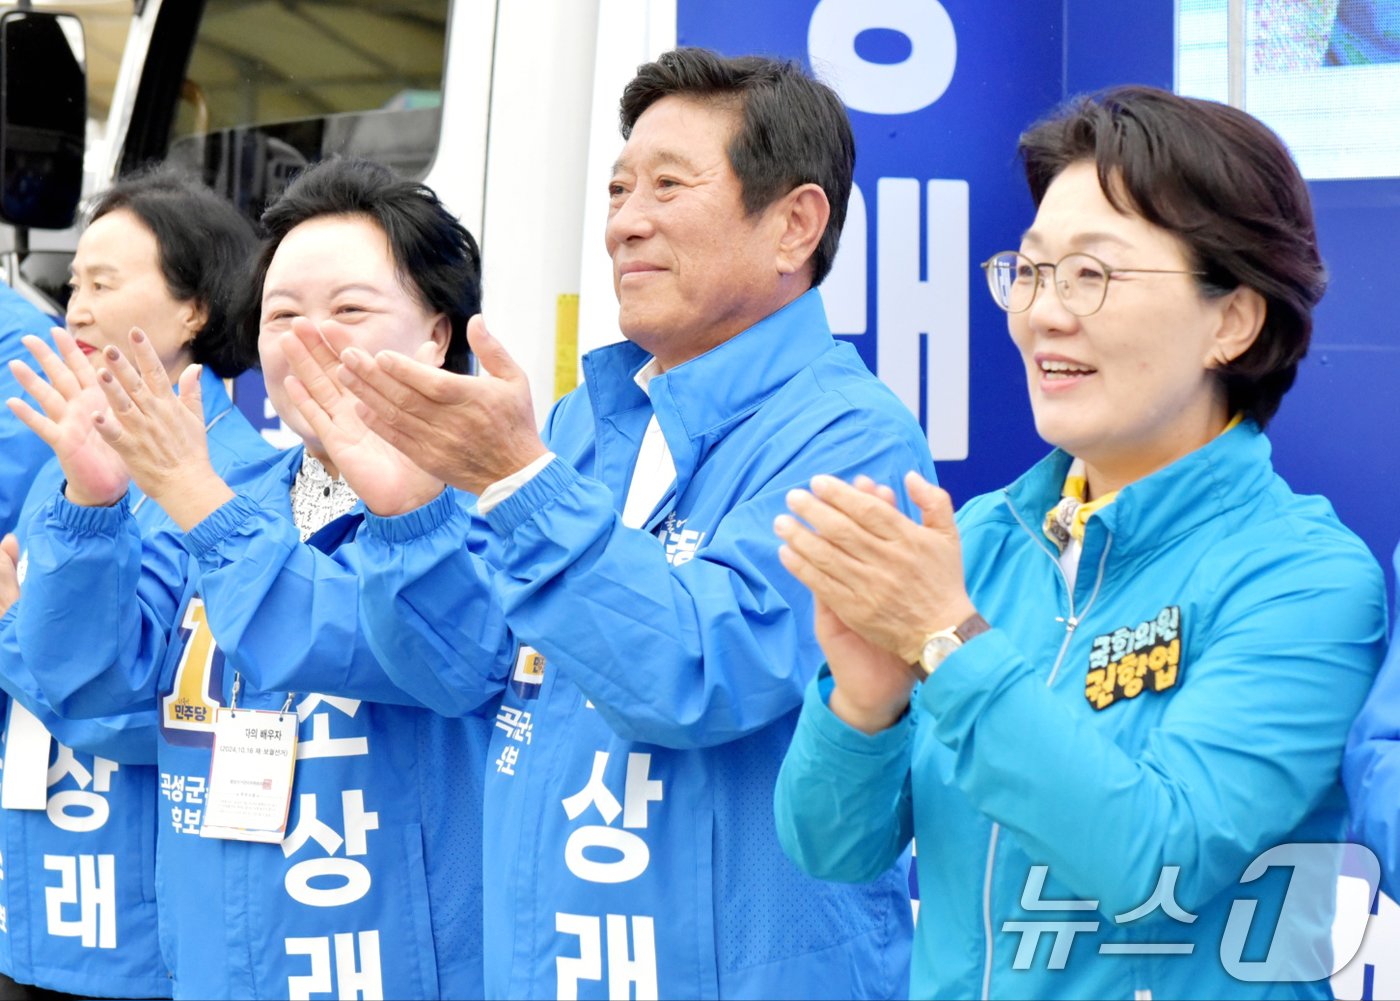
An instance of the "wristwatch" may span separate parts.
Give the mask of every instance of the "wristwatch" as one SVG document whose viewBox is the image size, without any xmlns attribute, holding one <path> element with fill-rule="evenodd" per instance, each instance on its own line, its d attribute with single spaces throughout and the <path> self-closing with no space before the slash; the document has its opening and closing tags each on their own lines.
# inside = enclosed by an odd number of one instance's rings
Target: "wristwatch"
<svg viewBox="0 0 1400 1001">
<path fill-rule="evenodd" d="M 974 637 L 991 629 L 990 625 L 979 613 L 974 613 L 956 627 L 941 630 L 933 633 L 924 640 L 919 660 L 911 665 L 911 669 L 920 681 L 926 680 L 948 656 Z"/>
</svg>

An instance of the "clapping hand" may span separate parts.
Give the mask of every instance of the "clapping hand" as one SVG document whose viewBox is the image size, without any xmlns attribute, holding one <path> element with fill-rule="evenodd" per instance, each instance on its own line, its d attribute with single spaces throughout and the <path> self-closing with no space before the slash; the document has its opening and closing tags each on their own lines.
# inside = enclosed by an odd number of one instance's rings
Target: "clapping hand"
<svg viewBox="0 0 1400 1001">
<path fill-rule="evenodd" d="M 477 315 L 468 322 L 468 340 L 482 371 L 476 376 L 455 374 L 389 350 L 372 356 L 357 347 L 342 351 L 336 377 L 360 402 L 357 413 L 371 430 L 442 481 L 478 496 L 488 486 L 526 467 L 548 451 L 538 434 L 527 376 Z"/>
<path fill-rule="evenodd" d="M 960 542 L 948 494 L 912 472 L 904 480 L 910 497 L 920 509 L 921 521 L 910 520 L 894 506 L 892 492 L 863 478 L 853 486 L 831 476 L 814 477 L 810 490 L 793 490 L 787 498 L 793 516 L 784 515 L 775 520 L 775 530 L 784 543 L 779 554 L 784 566 L 811 589 L 818 604 L 819 637 L 829 658 L 841 699 L 833 694 L 831 708 L 853 725 L 871 732 L 891 724 L 904 709 L 914 677 L 908 666 L 918 659 L 925 639 L 934 631 L 958 625 L 975 612 L 964 583 Z"/>
<path fill-rule="evenodd" d="M 117 502 L 128 490 L 128 472 L 120 456 L 101 438 L 93 419 L 107 408 L 107 400 L 98 385 L 98 375 L 73 338 L 62 328 L 52 329 L 57 353 L 38 337 L 28 336 L 21 340 L 47 377 L 47 382 L 23 361 L 11 361 L 10 368 L 17 380 L 42 409 L 36 410 L 22 399 L 12 398 L 7 401 L 10 411 L 53 449 L 67 480 L 65 494 L 71 502 L 85 506 L 109 506 Z"/>
<path fill-rule="evenodd" d="M 350 348 L 351 338 L 344 328 L 330 320 L 319 326 L 302 317 L 292 321 L 292 331 L 281 336 L 281 347 L 294 374 L 284 380 L 289 398 L 312 430 L 341 475 L 370 510 L 381 516 L 397 515 L 424 505 L 441 493 L 444 481 L 427 473 L 365 425 L 359 413 L 356 399 L 335 377 L 341 366 L 341 354 Z M 424 365 L 437 347 L 429 340 L 420 349 Z"/>
<path fill-rule="evenodd" d="M 151 343 L 142 331 L 134 327 L 129 338 L 130 359 L 114 346 L 108 346 L 101 355 L 104 366 L 98 373 L 98 382 L 110 409 L 93 418 L 100 436 L 120 455 L 137 486 L 165 510 L 175 523 L 187 532 L 234 495 L 210 464 L 200 382 L 201 366 L 189 365 L 179 377 L 179 396 L 172 390 L 167 373 Z"/>
</svg>

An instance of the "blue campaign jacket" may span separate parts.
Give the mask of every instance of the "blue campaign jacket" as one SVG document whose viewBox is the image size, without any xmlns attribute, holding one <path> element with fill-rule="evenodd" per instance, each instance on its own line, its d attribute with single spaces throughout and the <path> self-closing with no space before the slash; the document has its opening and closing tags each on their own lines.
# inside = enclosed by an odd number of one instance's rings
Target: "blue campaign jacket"
<svg viewBox="0 0 1400 1001">
<path fill-rule="evenodd" d="M 37 687 L 18 641 L 17 614 L 0 619 L 0 683 L 54 733 L 48 811 L 0 810 L 0 847 L 4 862 L 0 904 L 7 919 L 0 940 L 0 970 L 20 982 L 80 995 L 138 997 L 169 997 L 171 979 L 159 951 L 154 886 L 157 784 L 154 718 L 151 714 L 71 721 L 56 717 Z M 211 462 L 231 482 L 265 469 L 275 453 L 231 403 L 218 376 L 206 368 L 201 383 Z M 63 470 L 51 459 L 35 479 L 20 522 L 21 551 L 28 555 L 35 525 L 63 488 Z M 88 616 L 92 605 L 85 601 L 67 608 L 64 620 L 51 625 L 55 640 L 46 649 L 61 670 L 82 632 L 70 620 Z M 174 527 L 162 510 L 133 487 L 128 500 L 137 532 L 144 538 Z M 0 723 L 9 734 L 10 698 L 0 695 Z"/>
<path fill-rule="evenodd" d="M 1132 486 L 1089 519 L 1072 598 L 1041 525 L 1058 498 L 1071 459 L 1057 451 L 1006 490 L 971 501 L 958 515 L 970 597 L 994 628 L 953 653 L 917 691 L 910 711 L 897 725 L 871 737 L 848 727 L 829 712 L 821 685 L 812 685 L 774 798 L 780 835 L 787 852 L 808 871 L 828 879 L 863 880 L 881 873 L 916 836 L 920 910 L 912 973 L 914 997 L 1331 997 L 1328 981 L 1301 983 L 1244 982 L 1227 972 L 1226 959 L 1261 963 L 1288 883 L 1288 868 L 1241 880 L 1251 861 L 1278 844 L 1341 841 L 1347 808 L 1338 773 L 1345 734 L 1379 663 L 1385 628 L 1384 583 L 1375 561 L 1321 498 L 1295 495 L 1271 469 L 1269 440 L 1249 421 Z M 1329 959 L 1337 854 L 1289 910 L 1287 962 Z M 1080 922 L 1058 970 L 1047 942 L 1023 964 L 1029 925 Z M 1258 901 L 1244 952 L 1225 933 L 1236 903 Z M 1167 898 L 1153 903 L 1166 867 L 1179 867 Z M 1189 954 L 1148 954 L 1147 943 L 1189 947 Z"/>
<path fill-rule="evenodd" d="M 52 344 L 49 329 L 55 321 L 30 304 L 6 284 L 0 281 L 0 536 L 14 529 L 31 482 L 38 471 L 53 455 L 48 446 L 3 405 L 9 397 L 24 397 L 23 390 L 9 370 L 8 362 L 17 359 L 33 362 L 20 342 L 23 336 L 33 334 Z"/>
<path fill-rule="evenodd" d="M 364 518 L 359 509 L 330 523 L 303 546 L 291 519 L 289 491 L 303 457 L 298 447 L 185 536 L 165 532 L 148 541 L 139 586 L 131 580 L 133 524 L 124 511 L 55 505 L 46 540 L 52 565 L 30 570 L 24 600 L 52 610 L 72 588 L 114 597 L 102 613 L 123 623 L 125 643 L 73 629 L 88 655 L 76 670 L 42 679 L 50 704 L 77 717 L 127 710 L 147 712 L 157 726 L 160 788 L 156 883 L 163 953 L 173 973 L 175 998 L 367 995 L 401 998 L 472 997 L 481 995 L 480 828 L 481 774 L 491 722 L 481 715 L 449 720 L 419 707 L 389 683 L 356 629 L 361 553 L 354 541 Z M 238 708 L 295 711 L 300 718 L 297 772 L 286 840 L 279 846 L 199 837 L 207 788 L 214 709 L 229 705 L 236 672 L 242 673 Z"/>
<path fill-rule="evenodd" d="M 486 767 L 486 990 L 489 997 L 692 997 L 891 997 L 904 995 L 911 921 L 906 879 L 894 872 L 871 887 L 836 887 L 806 878 L 782 856 L 771 821 L 771 790 L 807 684 L 819 662 L 809 592 L 780 566 L 772 523 L 789 492 L 821 472 L 898 484 L 911 467 L 933 476 L 927 445 L 914 417 L 866 368 L 850 346 L 833 340 L 815 291 L 713 350 L 652 380 L 651 399 L 676 465 L 677 481 L 641 531 L 623 526 L 619 515 L 652 406 L 632 378 L 649 357 L 630 342 L 599 349 L 584 358 L 585 385 L 556 405 L 544 434 L 557 459 L 487 515 L 502 548 L 493 566 L 465 554 L 465 515 L 443 500 L 404 518 L 369 520 L 365 610 L 377 648 L 400 653 L 387 668 L 404 687 L 447 712 L 458 711 L 507 683 Z M 489 656 L 495 634 L 482 638 L 478 622 L 495 602 L 525 648 L 516 659 Z"/>
<path fill-rule="evenodd" d="M 1369 696 L 1357 718 L 1349 737 L 1343 772 L 1350 803 L 1353 829 L 1357 837 L 1376 854 L 1381 864 L 1381 888 L 1393 899 L 1400 899 L 1400 642 L 1391 641 L 1387 656 Z M 1393 556 L 1396 567 L 1400 570 L 1400 547 Z"/>
</svg>

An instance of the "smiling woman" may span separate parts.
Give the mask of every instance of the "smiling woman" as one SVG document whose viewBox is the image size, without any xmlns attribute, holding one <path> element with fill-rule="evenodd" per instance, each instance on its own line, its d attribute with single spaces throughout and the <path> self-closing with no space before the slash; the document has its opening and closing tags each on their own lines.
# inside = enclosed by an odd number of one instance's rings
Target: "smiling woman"
<svg viewBox="0 0 1400 1001">
<path fill-rule="evenodd" d="M 189 370 L 173 395 L 155 335 L 103 347 L 101 438 L 120 454 L 133 479 L 174 524 L 151 537 L 134 541 L 127 509 L 70 506 L 78 531 L 46 521 L 42 560 L 32 560 L 16 628 L 27 631 L 39 687 L 76 716 L 124 714 L 149 721 L 149 752 L 164 774 L 199 792 L 159 827 L 155 877 L 162 887 L 181 886 L 201 873 L 200 893 L 162 892 L 153 896 L 177 997 L 283 997 L 300 992 L 335 937 L 337 962 L 354 955 L 356 982 L 367 997 L 482 997 L 480 855 L 462 846 L 480 845 L 481 779 L 491 716 L 451 719 L 421 709 L 389 682 L 358 625 L 363 506 L 338 473 L 361 454 L 385 449 L 343 406 L 330 428 L 297 423 L 296 389 L 284 393 L 285 355 L 348 348 L 406 350 L 428 364 L 466 369 L 466 320 L 480 308 L 480 259 L 475 241 L 428 189 L 367 161 L 330 160 L 304 171 L 264 216 L 266 238 L 253 270 L 242 348 L 257 344 L 281 414 L 305 433 L 305 441 L 243 479 L 228 478 L 210 463 L 204 426 L 193 419 L 198 390 Z M 266 811 L 228 815 L 210 753 L 250 717 L 279 739 L 255 750 L 297 760 L 294 800 L 289 779 Z M 391 496 L 441 493 L 442 485 L 404 461 L 368 486 Z M 56 637 L 31 625 L 61 619 L 73 593 L 88 595 L 91 613 Z M 338 469 L 324 447 L 328 430 L 349 438 Z M 333 816 L 342 837 L 307 836 Z M 101 635 L 87 619 L 127 626 Z M 80 280 L 87 283 L 95 267 L 85 259 Z"/>
<path fill-rule="evenodd" d="M 775 794 L 780 840 L 800 867 L 831 880 L 869 880 L 890 865 L 917 834 L 921 906 L 912 976 L 914 996 L 1234 996 L 1244 980 L 1261 996 L 1326 996 L 1337 853 L 1318 852 L 1294 877 L 1319 890 L 1290 892 L 1286 880 L 1239 885 L 1249 863 L 1277 844 L 1337 842 L 1344 834 L 1346 804 L 1337 772 L 1347 731 L 1380 661 L 1385 625 L 1383 580 L 1373 559 L 1321 498 L 1296 496 L 1273 471 L 1263 430 L 1293 380 L 1324 284 L 1306 187 L 1278 138 L 1241 111 L 1146 88 L 1123 88 L 1071 103 L 1021 136 L 1020 149 L 1038 211 L 1018 250 L 995 254 L 984 267 L 1022 359 L 1038 433 L 1057 450 L 1002 492 L 973 500 L 954 519 L 947 495 L 912 474 L 905 484 L 924 514 L 920 525 L 898 514 L 888 485 L 820 478 L 788 498 L 793 515 L 778 518 L 784 564 L 814 591 L 827 670 L 811 688 Z M 1234 903 L 1246 896 L 1278 919 L 1268 962 L 1244 962 Z M 1049 965 L 1034 947 L 1041 930 L 1057 932 Z M 1045 921 L 1044 911 L 1089 911 L 1077 922 Z M 1067 967 L 1058 929 L 1076 935 Z"/>
</svg>

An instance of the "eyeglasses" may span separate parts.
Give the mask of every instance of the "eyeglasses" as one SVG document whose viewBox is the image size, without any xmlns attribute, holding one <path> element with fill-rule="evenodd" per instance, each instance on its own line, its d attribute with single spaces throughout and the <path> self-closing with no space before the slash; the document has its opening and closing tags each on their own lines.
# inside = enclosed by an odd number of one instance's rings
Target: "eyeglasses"
<svg viewBox="0 0 1400 1001">
<path fill-rule="evenodd" d="M 1168 269 L 1114 268 L 1092 255 L 1080 252 L 1068 254 L 1055 263 L 1037 263 L 1019 252 L 1007 251 L 996 254 L 980 265 L 985 272 L 992 297 L 998 306 L 1009 313 L 1020 313 L 1029 310 L 1045 281 L 1044 269 L 1051 268 L 1055 290 L 1066 309 L 1075 316 L 1084 317 L 1094 314 L 1103 306 L 1110 281 L 1124 273 L 1204 275 L 1201 271 Z"/>
</svg>

